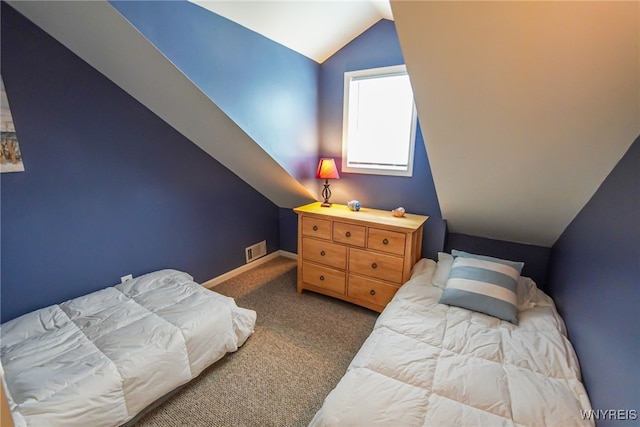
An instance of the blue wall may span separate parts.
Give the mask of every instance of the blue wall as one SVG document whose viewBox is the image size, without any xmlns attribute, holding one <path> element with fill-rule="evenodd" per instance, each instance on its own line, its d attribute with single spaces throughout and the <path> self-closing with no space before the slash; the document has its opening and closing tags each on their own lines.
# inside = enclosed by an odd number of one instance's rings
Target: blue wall
<svg viewBox="0 0 640 427">
<path fill-rule="evenodd" d="M 298 181 L 314 177 L 318 146 L 318 82 L 320 66 L 312 60 L 216 14 L 187 1 L 112 1 L 111 4 L 166 56 L 256 142 Z"/>
<path fill-rule="evenodd" d="M 567 325 L 570 338 L 580 360 L 584 382 L 595 410 L 634 409 L 640 411 L 640 271 L 640 138 L 638 138 L 552 248 L 548 287 Z M 600 426 L 637 425 L 637 421 L 628 422 L 609 420 L 599 422 Z"/>
<path fill-rule="evenodd" d="M 110 81 L 3 2 L 1 16 L 1 70 L 23 154 L 26 172 L 1 174 L 1 320 L 5 321 L 28 311 L 118 283 L 121 276 L 130 273 L 137 275 L 156 269 L 170 267 L 188 271 L 199 281 L 204 281 L 244 264 L 244 247 L 267 239 L 269 253 L 279 248 L 279 211 L 276 206 L 169 126 Z"/>
<path fill-rule="evenodd" d="M 437 251 L 442 250 L 446 228 L 441 214 L 429 163 L 421 131 L 418 125 L 414 157 L 413 177 L 396 177 L 347 173 L 341 173 L 339 180 L 332 183 L 333 201 L 344 204 L 351 199 L 358 199 L 363 206 L 388 210 L 402 205 L 408 212 L 431 216 L 425 225 L 423 251 L 423 256 L 437 258 Z M 398 39 L 394 23 L 387 20 L 381 20 L 340 50 L 321 65 L 320 82 L 320 156 L 335 157 L 339 168 L 341 168 L 344 76 L 344 72 L 349 71 L 395 65 L 404 64 L 404 60 Z"/>
<path fill-rule="evenodd" d="M 292 209 L 284 208 L 280 208 L 280 215 L 279 219 L 280 235 L 279 234 L 280 249 L 286 251 L 293 253 L 297 253 L 298 251 L 297 245 L 298 235 L 298 231 L 297 224 L 298 218 L 296 214 Z"/>
</svg>

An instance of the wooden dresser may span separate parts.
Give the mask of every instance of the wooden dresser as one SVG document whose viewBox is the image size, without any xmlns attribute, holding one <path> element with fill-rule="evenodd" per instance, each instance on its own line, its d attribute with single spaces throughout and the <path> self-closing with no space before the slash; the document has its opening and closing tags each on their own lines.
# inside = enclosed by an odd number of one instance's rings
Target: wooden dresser
<svg viewBox="0 0 640 427">
<path fill-rule="evenodd" d="M 321 207 L 320 201 L 293 209 L 298 214 L 298 265 L 297 288 L 299 294 L 305 289 L 348 301 L 380 312 L 392 298 L 401 285 L 409 279 L 412 267 L 421 257 L 423 226 L 428 217 L 419 215 L 407 214 L 403 217 L 394 217 L 390 211 L 363 208 L 358 211 L 350 211 L 347 206 L 334 204 L 330 207 Z"/>
</svg>

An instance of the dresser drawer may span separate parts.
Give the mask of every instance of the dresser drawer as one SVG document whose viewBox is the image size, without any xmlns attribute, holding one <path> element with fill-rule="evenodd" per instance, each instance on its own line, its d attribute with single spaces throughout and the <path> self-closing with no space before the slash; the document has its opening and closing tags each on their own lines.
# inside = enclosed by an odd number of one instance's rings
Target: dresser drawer
<svg viewBox="0 0 640 427">
<path fill-rule="evenodd" d="M 312 217 L 302 217 L 302 234 L 306 236 L 310 236 L 323 239 L 330 240 L 331 238 L 331 221 L 327 220 L 319 219 Z"/>
<path fill-rule="evenodd" d="M 346 269 L 347 247 L 329 242 L 305 237 L 302 245 L 303 259 L 323 264 L 341 269 Z"/>
<path fill-rule="evenodd" d="M 390 255 L 386 255 L 378 253 L 368 252 L 363 249 L 350 249 L 349 260 L 349 270 L 352 272 L 401 284 L 403 277 L 403 258 Z"/>
<path fill-rule="evenodd" d="M 337 270 L 308 263 L 303 263 L 302 270 L 302 277 L 303 281 L 311 285 L 318 287 L 340 294 L 345 294 L 346 284 L 345 273 Z"/>
<path fill-rule="evenodd" d="M 404 255 L 405 247 L 406 234 L 404 233 L 374 228 L 369 228 L 368 232 L 367 247 L 370 249 L 377 250 L 398 255 Z"/>
<path fill-rule="evenodd" d="M 348 289 L 347 293 L 349 297 L 355 298 L 359 300 L 382 306 L 386 306 L 393 297 L 399 288 L 399 287 L 391 285 L 368 278 L 353 275 L 349 275 L 348 285 Z"/>
<path fill-rule="evenodd" d="M 365 247 L 366 227 L 348 223 L 334 222 L 333 225 L 333 241 L 348 244 L 354 246 Z"/>
</svg>

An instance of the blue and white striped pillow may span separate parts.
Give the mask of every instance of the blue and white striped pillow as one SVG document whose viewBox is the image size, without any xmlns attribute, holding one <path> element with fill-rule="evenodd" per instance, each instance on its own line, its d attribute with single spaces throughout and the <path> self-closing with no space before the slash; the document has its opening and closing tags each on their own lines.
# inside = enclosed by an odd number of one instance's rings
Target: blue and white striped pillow
<svg viewBox="0 0 640 427">
<path fill-rule="evenodd" d="M 456 306 L 483 313 L 505 320 L 517 325 L 517 282 L 524 263 L 511 261 L 453 250 L 452 254 L 455 258 L 446 285 L 439 302 L 444 304 Z"/>
</svg>

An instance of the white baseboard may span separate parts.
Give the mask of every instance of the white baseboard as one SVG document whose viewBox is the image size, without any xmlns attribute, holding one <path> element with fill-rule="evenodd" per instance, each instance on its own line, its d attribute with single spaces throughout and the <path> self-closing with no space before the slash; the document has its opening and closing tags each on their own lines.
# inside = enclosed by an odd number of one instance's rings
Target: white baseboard
<svg viewBox="0 0 640 427">
<path fill-rule="evenodd" d="M 287 251 L 280 250 L 278 251 L 281 257 L 282 256 L 288 258 L 297 260 L 298 256 L 296 253 L 289 252 Z"/>
<path fill-rule="evenodd" d="M 202 283 L 202 286 L 209 289 L 214 287 L 223 282 L 252 269 L 271 260 L 280 256 L 293 259 L 297 259 L 297 254 L 286 251 L 279 250 L 274 252 L 242 266 Z"/>
</svg>

